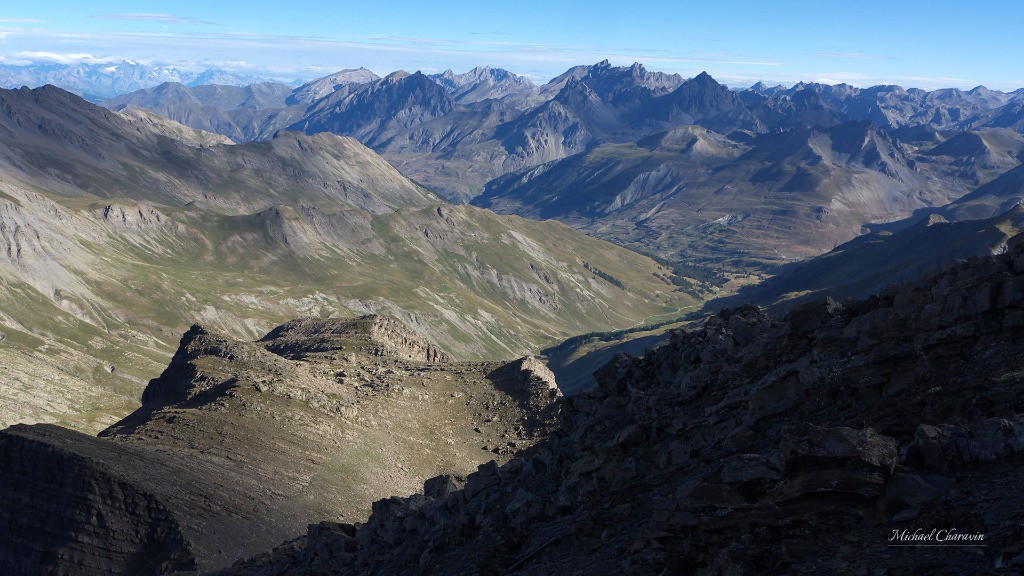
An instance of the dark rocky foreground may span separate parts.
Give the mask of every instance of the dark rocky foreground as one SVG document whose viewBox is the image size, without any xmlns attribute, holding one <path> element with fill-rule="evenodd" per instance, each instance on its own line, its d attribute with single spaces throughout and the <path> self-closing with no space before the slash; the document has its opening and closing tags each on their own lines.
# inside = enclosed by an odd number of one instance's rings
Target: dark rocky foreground
<svg viewBox="0 0 1024 576">
<path fill-rule="evenodd" d="M 110 575 L 139 576 L 216 569 L 269 548 L 301 531 L 312 519 L 364 520 L 374 500 L 395 493 L 408 493 L 438 473 L 463 474 L 492 459 L 508 461 L 512 451 L 545 436 L 557 418 L 557 390 L 548 369 L 530 357 L 509 363 L 454 363 L 447 354 L 395 320 L 373 315 L 351 320 L 297 320 L 280 326 L 256 343 L 234 341 L 195 326 L 187 332 L 167 369 L 147 386 L 140 409 L 95 437 L 51 425 L 17 425 L 0 432 L 0 575 Z"/>
<path fill-rule="evenodd" d="M 597 389 L 565 400 L 562 428 L 502 466 L 484 464 L 464 482 L 448 475 L 427 480 L 421 494 L 377 501 L 366 524 L 313 523 L 306 534 L 217 575 L 324 574 L 1014 574 L 1024 570 L 1024 453 L 1024 287 L 1024 237 L 1015 237 L 1004 255 L 967 261 L 920 282 L 889 289 L 866 300 L 838 303 L 828 299 L 797 308 L 779 321 L 752 307 L 722 310 L 696 331 L 673 333 L 670 343 L 639 358 L 618 357 L 599 372 Z M 937 543 L 938 538 L 974 547 L 893 547 L 893 543 Z M 895 533 L 930 535 L 926 541 L 890 540 Z M 950 540 L 949 534 L 983 535 L 983 540 Z"/>
</svg>

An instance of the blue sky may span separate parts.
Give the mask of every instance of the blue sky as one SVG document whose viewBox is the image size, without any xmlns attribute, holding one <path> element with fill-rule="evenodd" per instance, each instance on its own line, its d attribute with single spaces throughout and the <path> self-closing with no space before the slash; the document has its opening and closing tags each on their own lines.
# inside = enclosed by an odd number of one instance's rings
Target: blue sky
<svg viewBox="0 0 1024 576">
<path fill-rule="evenodd" d="M 614 2 L 565 0 L 494 2 L 361 2 L 309 0 L 302 2 L 183 0 L 172 2 L 84 1 L 7 2 L 0 9 L 0 61 L 13 64 L 37 61 L 102 62 L 125 59 L 193 68 L 217 67 L 285 79 L 317 77 L 339 69 L 365 66 L 380 74 L 398 69 L 438 72 L 450 67 L 458 72 L 483 64 L 501 67 L 543 82 L 577 64 L 590 64 L 606 58 L 619 66 L 638 61 L 653 69 L 693 76 L 704 70 L 732 86 L 748 85 L 756 80 L 790 83 L 800 80 L 861 85 L 892 83 L 925 88 L 986 86 L 1003 90 L 1024 87 L 1024 50 L 1019 41 L 1024 14 L 1024 3 L 1016 0 L 960 2 L 903 0 L 797 1 L 688 1 Z"/>
</svg>

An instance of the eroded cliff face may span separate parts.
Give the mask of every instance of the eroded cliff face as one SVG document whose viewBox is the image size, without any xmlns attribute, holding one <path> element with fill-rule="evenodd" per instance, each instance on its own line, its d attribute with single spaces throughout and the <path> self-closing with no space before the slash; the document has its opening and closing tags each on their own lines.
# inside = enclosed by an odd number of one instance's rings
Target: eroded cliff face
<svg viewBox="0 0 1024 576">
<path fill-rule="evenodd" d="M 51 425 L 15 425 L 0 435 L 0 459 L 5 470 L 0 476 L 0 531 L 4 536 L 0 554 L 0 574 L 103 574 L 112 566 L 124 566 L 123 573 L 156 574 L 197 568 L 195 559 L 174 515 L 159 498 L 123 476 L 125 466 L 143 464 L 134 456 L 117 446 Z"/>
<path fill-rule="evenodd" d="M 432 479 L 413 497 L 380 500 L 366 524 L 311 524 L 306 535 L 218 574 L 342 573 L 347 574 L 610 574 L 973 573 L 1023 564 L 1018 513 L 1024 501 L 1017 486 L 1024 476 L 1024 263 L 1024 236 L 1011 240 L 1006 255 L 969 260 L 915 284 L 898 286 L 863 301 L 821 300 L 791 311 L 785 319 L 770 318 L 753 306 L 722 310 L 693 332 L 673 332 L 670 343 L 639 358 L 619 356 L 597 374 L 597 389 L 566 399 L 561 430 L 502 465 L 484 464 L 463 483 L 448 475 Z M 983 535 L 985 548 L 891 548 L 893 534 L 920 529 Z"/>
<path fill-rule="evenodd" d="M 386 356 L 431 363 L 440 362 L 453 362 L 452 358 L 436 345 L 398 321 L 381 315 L 371 314 L 352 320 L 328 319 L 324 320 L 310 319 L 295 320 L 279 326 L 262 339 L 268 349 L 284 356 L 304 355 L 331 350 L 337 354 L 359 352 L 373 356 Z"/>
<path fill-rule="evenodd" d="M 156 575 L 182 570 L 212 570 L 269 548 L 305 529 L 310 520 L 365 520 L 374 500 L 396 493 L 408 493 L 439 472 L 459 477 L 492 458 L 505 463 L 513 453 L 546 436 L 557 420 L 561 397 L 538 361 L 523 359 L 512 363 L 456 362 L 432 343 L 392 319 L 374 315 L 348 320 L 299 320 L 279 327 L 257 342 L 236 341 L 196 325 L 186 332 L 166 371 L 148 384 L 141 408 L 95 437 L 48 425 L 18 426 L 0 432 L 0 572 L 6 575 L 62 574 L 87 575 Z"/>
</svg>

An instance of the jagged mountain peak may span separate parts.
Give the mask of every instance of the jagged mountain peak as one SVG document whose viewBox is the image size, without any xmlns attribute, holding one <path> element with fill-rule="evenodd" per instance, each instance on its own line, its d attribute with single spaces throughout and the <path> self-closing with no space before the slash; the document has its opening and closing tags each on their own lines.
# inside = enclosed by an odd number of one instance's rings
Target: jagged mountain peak
<svg viewBox="0 0 1024 576">
<path fill-rule="evenodd" d="M 451 94 L 434 80 L 419 71 L 412 73 L 396 71 L 381 79 L 334 92 L 311 106 L 299 121 L 288 127 L 292 130 L 299 130 L 307 133 L 328 132 L 353 136 L 372 146 L 429 119 L 446 115 L 457 105 Z"/>
<path fill-rule="evenodd" d="M 650 72 L 638 64 L 627 67 L 613 67 L 605 60 L 586 69 L 584 74 L 574 74 L 572 70 L 564 76 L 561 89 L 553 99 L 592 118 L 597 122 L 606 123 L 616 113 L 611 110 L 636 110 L 641 114 L 654 97 L 664 94 L 683 84 L 682 78 L 676 74 L 671 75 L 658 72 Z"/>
<path fill-rule="evenodd" d="M 693 81 L 704 83 L 713 83 L 717 85 L 718 83 L 708 72 L 704 71 L 695 76 L 692 80 Z"/>
<path fill-rule="evenodd" d="M 744 105 L 738 94 L 716 81 L 705 71 L 697 76 L 681 83 L 676 88 L 660 97 L 658 104 L 661 109 L 661 114 L 677 123 L 694 123 L 702 119 L 739 109 Z"/>
<path fill-rule="evenodd" d="M 703 90 L 709 92 L 732 92 L 728 87 L 718 82 L 708 72 L 701 72 L 700 74 L 682 83 L 678 89 L 697 90 Z"/>
<path fill-rule="evenodd" d="M 449 69 L 442 73 L 428 75 L 452 95 L 461 104 L 470 104 L 489 99 L 513 100 L 527 102 L 537 95 L 537 87 L 530 80 L 503 69 L 486 66 L 477 66 L 465 73 L 457 74 Z"/>
<path fill-rule="evenodd" d="M 588 68 L 586 74 L 579 77 L 580 81 L 586 82 L 590 79 L 601 82 L 595 85 L 603 87 L 609 82 L 615 82 L 611 89 L 621 89 L 631 86 L 640 86 L 658 92 L 664 92 L 681 84 L 684 80 L 677 74 L 668 74 L 660 72 L 650 72 L 641 64 L 637 62 L 627 67 L 612 66 L 607 59 Z"/>
<path fill-rule="evenodd" d="M 565 72 L 551 80 L 542 87 L 542 93 L 553 95 L 557 93 L 564 85 L 572 79 L 578 79 L 588 74 L 592 67 L 585 65 L 579 65 L 571 68 Z"/>
</svg>

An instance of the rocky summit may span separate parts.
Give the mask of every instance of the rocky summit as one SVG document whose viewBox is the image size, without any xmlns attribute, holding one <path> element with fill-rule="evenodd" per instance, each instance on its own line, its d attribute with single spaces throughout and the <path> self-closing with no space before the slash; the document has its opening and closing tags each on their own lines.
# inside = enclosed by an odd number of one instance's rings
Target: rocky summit
<svg viewBox="0 0 1024 576">
<path fill-rule="evenodd" d="M 692 331 L 674 331 L 668 344 L 639 357 L 619 356 L 598 372 L 596 389 L 562 400 L 561 427 L 505 464 L 485 463 L 463 481 L 449 474 L 431 478 L 414 496 L 377 501 L 366 523 L 314 523 L 300 536 L 217 575 L 330 574 L 919 574 L 1016 573 L 1024 563 L 1020 526 L 1024 404 L 1024 236 L 1014 237 L 1003 255 L 966 260 L 920 281 L 889 288 L 869 298 L 840 302 L 826 298 L 794 308 L 783 318 L 770 317 L 754 306 L 724 309 Z M 974 546 L 905 548 L 894 545 L 928 542 Z"/>
<path fill-rule="evenodd" d="M 140 409 L 95 437 L 51 425 L 16 425 L 0 433 L 0 574 L 152 575 L 181 570 L 213 570 L 274 546 L 318 519 L 355 522 L 366 518 L 375 499 L 415 490 L 424 480 L 442 473 L 458 478 L 484 462 L 507 461 L 511 454 L 545 436 L 557 418 L 559 392 L 549 371 L 530 357 L 512 362 L 456 363 L 435 345 L 393 319 L 372 315 L 350 320 L 297 320 L 278 327 L 256 343 L 236 341 L 193 325 L 165 371 L 145 388 Z"/>
</svg>

